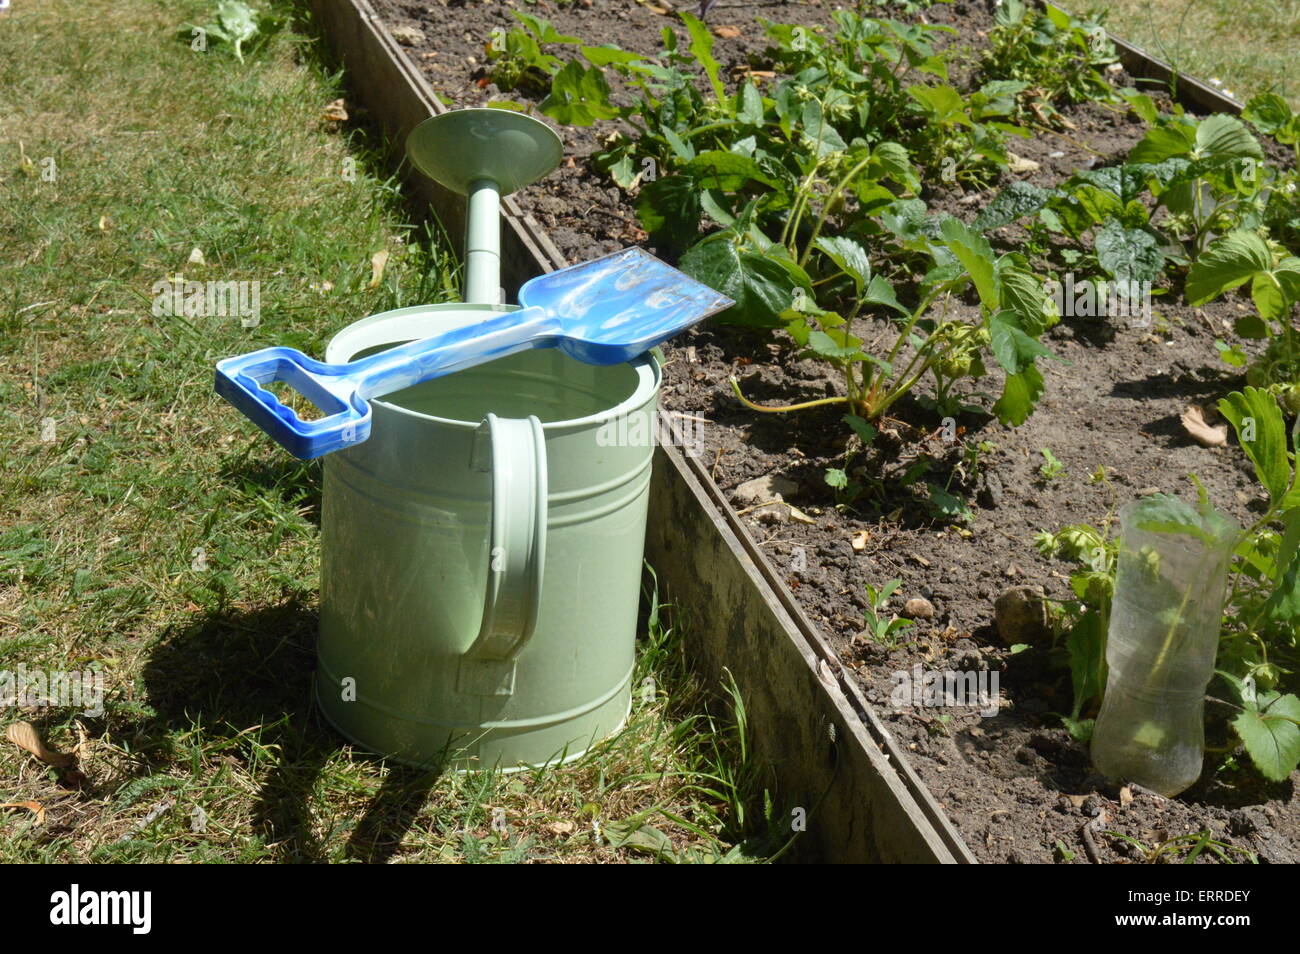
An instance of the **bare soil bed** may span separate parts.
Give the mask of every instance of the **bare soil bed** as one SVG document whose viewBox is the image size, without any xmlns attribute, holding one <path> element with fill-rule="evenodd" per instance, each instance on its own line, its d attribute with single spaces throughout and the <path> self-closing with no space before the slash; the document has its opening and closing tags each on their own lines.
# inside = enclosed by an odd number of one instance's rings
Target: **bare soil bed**
<svg viewBox="0 0 1300 954">
<path fill-rule="evenodd" d="M 837 393 L 841 385 L 782 338 L 718 326 L 689 332 L 669 347 L 663 407 L 707 420 L 700 452 L 719 486 L 729 492 L 752 478 L 776 474 L 798 485 L 786 498 L 814 522 L 776 521 L 756 510 L 745 519 L 814 622 L 823 628 L 976 856 L 990 862 L 1133 861 L 1143 854 L 1114 831 L 1151 846 L 1201 830 L 1273 863 L 1300 862 L 1300 803 L 1295 772 L 1287 782 L 1269 785 L 1250 769 L 1210 772 L 1176 800 L 1116 788 L 1092 773 L 1086 747 L 1070 738 L 1057 714 L 1070 711 L 1071 686 L 1059 649 L 1041 645 L 1012 654 L 994 627 L 994 601 L 1008 586 L 1041 586 L 1051 597 L 1068 598 L 1067 565 L 1038 555 L 1034 533 L 1074 523 L 1102 524 L 1113 509 L 1153 489 L 1188 496 L 1188 473 L 1199 477 L 1219 507 L 1246 522 L 1264 501 L 1239 447 L 1203 448 L 1188 438 L 1178 418 L 1189 403 L 1210 404 L 1245 380 L 1219 361 L 1213 344 L 1245 305 L 1233 298 L 1189 309 L 1178 290 L 1155 301 L 1154 320 L 1066 319 L 1043 338 L 1062 363 L 1045 362 L 1046 391 L 1036 412 L 1016 430 L 975 412 L 963 416 L 964 439 L 993 443 L 974 474 L 939 437 L 939 419 L 914 402 L 897 406 L 871 453 L 856 462 L 882 481 L 883 493 L 839 510 L 822 474 L 843 461 L 846 433 L 837 406 L 784 415 L 757 414 L 736 401 L 727 378 L 738 375 L 751 401 L 787 404 Z M 601 122 L 590 128 L 560 128 L 569 159 L 557 173 L 517 195 L 572 263 L 646 240 L 627 196 L 588 161 L 616 124 Z M 497 97 L 536 102 L 519 90 L 503 95 L 486 79 L 484 49 L 493 29 L 516 25 L 507 3 L 375 0 L 376 6 L 448 105 L 475 106 Z M 1081 167 L 1118 160 L 1143 136 L 1144 126 L 1120 109 L 1089 105 L 1063 111 L 1075 129 L 1011 143 L 1039 169 L 1019 177 L 1049 187 Z M 542 0 L 525 8 L 586 41 L 655 53 L 665 26 L 683 29 L 658 3 L 621 2 L 556 6 Z M 894 675 L 917 665 L 936 670 L 989 670 L 998 673 L 1003 705 L 997 714 L 891 706 Z M 813 3 L 719 4 L 708 13 L 712 27 L 735 27 L 716 39 L 715 54 L 727 69 L 763 68 L 765 43 L 760 18 L 815 27 L 827 23 L 833 5 Z M 892 651 L 862 637 L 866 588 L 901 579 L 892 607 L 921 596 L 935 608 Z M 939 460 L 930 476 L 966 497 L 975 519 L 966 525 L 934 524 L 915 493 L 895 480 L 922 453 Z M 957 3 L 927 10 L 929 21 L 955 26 L 959 43 L 977 47 L 993 19 L 986 5 Z M 964 193 L 955 187 L 926 193 L 927 204 L 970 221 L 993 193 Z M 1013 248 L 1021 233 L 1011 226 L 989 235 L 995 246 Z M 1047 447 L 1065 468 L 1051 480 L 1041 474 Z M 1109 481 L 1089 479 L 1102 466 Z M 1134 85 L 1121 73 L 1115 85 Z"/>
</svg>

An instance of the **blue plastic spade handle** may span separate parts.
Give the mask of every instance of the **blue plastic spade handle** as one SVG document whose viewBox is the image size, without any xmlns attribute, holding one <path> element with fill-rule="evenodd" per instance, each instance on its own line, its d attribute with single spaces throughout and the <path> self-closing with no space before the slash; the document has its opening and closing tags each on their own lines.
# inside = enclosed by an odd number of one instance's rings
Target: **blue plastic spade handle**
<svg viewBox="0 0 1300 954">
<path fill-rule="evenodd" d="M 634 247 L 529 280 L 519 291 L 521 309 L 502 313 L 355 361 L 335 365 L 317 361 L 293 349 L 277 347 L 223 360 L 216 367 L 216 390 L 283 447 L 300 459 L 314 458 L 368 439 L 372 417 L 367 400 L 528 348 L 556 347 L 579 361 L 599 366 L 629 361 L 705 317 L 732 305 L 733 301 Z M 304 421 L 265 387 L 275 381 L 290 385 L 325 413 L 319 420 Z"/>
<path fill-rule="evenodd" d="M 533 308 L 500 313 L 473 325 L 453 328 L 430 338 L 416 340 L 365 358 L 342 364 L 321 363 L 292 348 L 274 347 L 220 361 L 216 366 L 215 390 L 296 458 L 312 459 L 368 439 L 372 416 L 368 400 L 523 349 L 554 345 L 555 337 L 544 333 L 549 322 L 543 309 Z M 277 382 L 286 383 L 322 410 L 324 417 L 306 422 L 265 386 Z"/>
<path fill-rule="evenodd" d="M 220 361 L 216 367 L 215 390 L 274 440 L 299 459 L 312 459 L 367 439 L 371 429 L 371 410 L 368 402 L 359 396 L 352 376 L 339 373 L 339 366 L 319 362 L 292 348 L 273 347 Z M 263 385 L 278 381 L 287 383 L 323 411 L 324 417 L 306 422 Z"/>
</svg>

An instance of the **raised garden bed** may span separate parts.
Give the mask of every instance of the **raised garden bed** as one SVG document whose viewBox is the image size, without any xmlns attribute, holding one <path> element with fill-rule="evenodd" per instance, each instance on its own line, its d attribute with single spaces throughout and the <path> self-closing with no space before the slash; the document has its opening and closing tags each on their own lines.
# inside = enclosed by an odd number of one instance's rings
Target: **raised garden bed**
<svg viewBox="0 0 1300 954">
<path fill-rule="evenodd" d="M 824 479 L 828 469 L 848 469 L 842 404 L 782 415 L 757 414 L 737 401 L 727 379 L 738 375 L 749 399 L 778 405 L 836 394 L 840 380 L 781 336 L 714 326 L 682 338 L 668 350 L 664 407 L 709 422 L 695 433 L 694 495 L 707 500 L 710 480 L 729 495 L 754 478 L 779 476 L 791 482 L 782 495 L 804 518 L 752 496 L 732 499 L 758 550 L 778 576 L 767 592 L 791 600 L 780 612 L 795 629 L 804 614 L 835 649 L 824 674 L 861 723 L 849 729 L 882 746 L 902 746 L 901 783 L 884 786 L 909 819 L 923 821 L 934 858 L 961 859 L 966 847 L 945 835 L 947 814 L 974 855 L 985 861 L 1128 860 L 1197 832 L 1273 862 L 1300 861 L 1300 807 L 1295 780 L 1267 783 L 1243 761 L 1237 772 L 1215 771 L 1175 800 L 1112 787 L 1091 771 L 1086 746 L 1073 739 L 1058 716 L 1071 709 L 1071 681 L 1055 650 L 1033 638 L 999 637 L 993 603 L 1010 586 L 1042 586 L 1049 597 L 1068 601 L 1071 565 L 1039 554 L 1034 535 L 1074 523 L 1101 525 L 1115 505 L 1155 490 L 1186 495 L 1186 474 L 1195 473 L 1219 507 L 1247 526 L 1262 513 L 1260 491 L 1240 447 L 1200 447 L 1179 422 L 1189 403 L 1207 405 L 1243 384 L 1241 372 L 1219 361 L 1214 347 L 1250 304 L 1231 295 L 1191 308 L 1176 282 L 1156 301 L 1151 323 L 1068 316 L 1041 338 L 1062 363 L 1040 362 L 1046 385 L 1034 415 L 1013 428 L 983 412 L 959 413 L 962 440 L 944 443 L 943 418 L 917 399 L 932 396 L 920 387 L 878 421 L 880 437 L 857 461 L 879 484 L 849 505 Z M 1111 104 L 1061 105 L 1062 122 L 1012 143 L 1020 172 L 1001 171 L 983 187 L 928 180 L 924 194 L 929 208 L 969 222 L 1012 179 L 1052 189 L 1079 169 L 1113 165 L 1144 138 L 1148 126 L 1128 109 Z M 561 127 L 571 164 L 516 197 L 567 262 L 648 240 L 628 195 L 590 162 L 618 124 L 598 122 L 586 128 Z M 470 106 L 501 97 L 484 69 L 493 33 L 517 26 L 506 5 L 378 2 L 376 8 L 446 105 Z M 537 3 L 527 9 L 590 44 L 610 43 L 646 54 L 657 52 L 665 26 L 689 41 L 679 22 L 653 3 L 584 8 Z M 760 17 L 814 29 L 829 23 L 830 5 L 785 4 L 759 7 L 721 5 L 709 15 L 726 81 L 767 65 Z M 997 716 L 889 704 L 898 673 L 926 670 L 997 671 L 1003 702 Z M 895 641 L 863 638 L 868 587 L 901 580 L 894 603 L 924 599 L 915 625 Z M 994 22 L 984 4 L 931 7 L 922 16 L 956 29 L 952 43 L 979 48 Z M 937 481 L 967 507 L 970 519 L 935 519 L 907 471 L 927 457 Z M 1029 239 L 1018 225 L 989 230 L 995 247 L 1013 248 Z M 758 651 L 744 614 L 732 630 L 732 650 Z M 515 88 L 506 98 L 537 105 L 546 89 Z M 886 323 L 864 317 L 857 333 L 870 340 Z M 677 565 L 680 574 L 708 572 L 698 555 Z M 908 791 L 909 761 L 928 790 Z M 1194 87 L 1192 101 L 1211 106 L 1213 92 Z M 977 314 L 979 305 L 969 294 L 953 306 Z M 1134 75 L 1109 71 L 1116 86 L 1133 85 Z M 734 525 L 728 532 L 743 551 L 746 533 Z M 681 482 L 659 500 L 684 500 Z M 716 499 L 719 524 L 736 521 Z M 672 533 L 656 531 L 660 550 L 672 544 Z M 1171 105 L 1158 88 L 1149 90 L 1158 107 Z M 681 533 L 678 544 L 700 548 L 702 541 Z M 1269 144 L 1269 157 L 1284 163 L 1285 152 Z M 764 709 L 778 730 L 780 706 Z M 1001 383 L 995 369 L 980 390 Z M 953 83 L 969 85 L 970 76 L 958 70 Z M 884 732 L 861 698 L 880 712 Z M 683 474 L 688 463 L 675 453 L 674 466 Z M 615 99 L 628 91 L 612 80 Z"/>
</svg>

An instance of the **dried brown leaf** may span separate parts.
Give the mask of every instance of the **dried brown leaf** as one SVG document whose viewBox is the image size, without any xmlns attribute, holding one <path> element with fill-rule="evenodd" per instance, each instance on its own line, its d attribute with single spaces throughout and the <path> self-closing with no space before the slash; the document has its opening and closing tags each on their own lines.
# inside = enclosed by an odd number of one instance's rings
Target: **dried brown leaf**
<svg viewBox="0 0 1300 954">
<path fill-rule="evenodd" d="M 36 815 L 35 824 L 39 826 L 44 824 L 45 818 L 45 810 L 43 805 L 36 801 L 29 800 L 24 801 L 0 803 L 0 809 L 16 808 L 20 808 L 28 810 Z"/>
<path fill-rule="evenodd" d="M 7 739 L 47 764 L 58 767 L 71 766 L 75 761 L 75 756 L 58 752 L 47 747 L 37 731 L 31 724 L 24 721 L 18 721 L 9 725 L 6 730 Z"/>
<path fill-rule="evenodd" d="M 1181 421 L 1186 431 L 1192 438 L 1203 446 L 1210 447 L 1222 446 L 1226 444 L 1227 438 L 1227 424 L 1212 425 L 1207 422 L 1205 410 L 1197 404 L 1190 404 L 1181 416 Z"/>
<path fill-rule="evenodd" d="M 386 264 L 390 253 L 386 250 L 382 250 L 373 254 L 371 258 L 372 273 L 372 277 L 367 286 L 370 290 L 378 287 L 382 280 Z"/>
</svg>

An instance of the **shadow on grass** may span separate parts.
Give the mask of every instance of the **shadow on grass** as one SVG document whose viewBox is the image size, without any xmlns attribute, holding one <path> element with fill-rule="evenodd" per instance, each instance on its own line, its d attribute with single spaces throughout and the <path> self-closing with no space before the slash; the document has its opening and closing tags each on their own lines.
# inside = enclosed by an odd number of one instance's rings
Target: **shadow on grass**
<svg viewBox="0 0 1300 954">
<path fill-rule="evenodd" d="M 249 459 L 247 452 L 227 459 L 221 464 L 220 477 L 230 486 L 237 487 L 250 496 L 277 496 L 285 504 L 297 510 L 312 524 L 319 528 L 321 521 L 321 499 L 322 469 L 321 462 L 316 460 L 306 461 L 296 460 L 282 453 L 275 460 Z"/>
<path fill-rule="evenodd" d="M 144 667 L 143 677 L 157 722 L 139 726 L 135 743 L 146 762 L 163 767 L 183 757 L 174 747 L 175 735 L 201 730 L 205 758 L 234 760 L 251 775 L 262 778 L 253 809 L 253 828 L 278 862 L 325 862 L 330 856 L 329 835 L 321 836 L 311 810 L 325 765 L 346 745 L 318 713 L 312 697 L 317 613 L 295 597 L 279 605 L 248 612 L 232 609 L 203 615 L 166 633 Z M 361 819 L 351 829 L 345 857 L 364 862 L 385 862 L 397 851 L 441 773 L 391 766 Z M 263 774 L 257 766 L 266 762 L 273 766 Z"/>
</svg>

